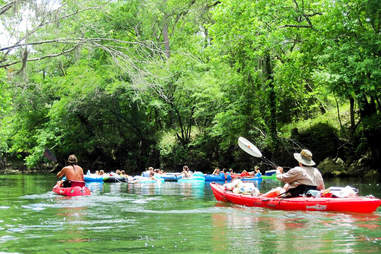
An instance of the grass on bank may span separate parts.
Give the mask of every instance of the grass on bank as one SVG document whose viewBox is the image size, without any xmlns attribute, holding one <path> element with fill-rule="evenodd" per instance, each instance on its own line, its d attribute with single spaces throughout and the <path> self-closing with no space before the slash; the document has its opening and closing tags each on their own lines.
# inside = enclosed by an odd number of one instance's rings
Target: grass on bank
<svg viewBox="0 0 381 254">
<path fill-rule="evenodd" d="M 308 119 L 298 120 L 300 121 L 290 123 L 285 125 L 280 128 L 280 136 L 284 138 L 290 138 L 292 129 L 296 128 L 302 132 L 309 129 L 314 126 L 320 123 L 325 123 L 331 126 L 337 130 L 341 130 L 340 121 L 342 125 L 346 125 L 350 120 L 350 107 L 349 102 L 345 104 L 339 105 L 339 110 L 340 118 L 339 120 L 338 114 L 338 110 L 336 106 L 330 106 L 327 110 L 325 114 L 320 114 L 316 115 L 316 117 Z"/>
</svg>

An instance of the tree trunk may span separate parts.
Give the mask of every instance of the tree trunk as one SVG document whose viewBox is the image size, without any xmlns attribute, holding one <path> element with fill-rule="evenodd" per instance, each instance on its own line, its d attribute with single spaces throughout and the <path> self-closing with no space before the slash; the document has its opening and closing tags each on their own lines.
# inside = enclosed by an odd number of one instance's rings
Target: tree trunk
<svg viewBox="0 0 381 254">
<path fill-rule="evenodd" d="M 167 18 L 164 18 L 163 30 L 162 34 L 163 32 L 163 37 L 165 49 L 165 53 L 168 59 L 170 56 L 170 48 L 169 44 L 168 29 Z"/>
<path fill-rule="evenodd" d="M 270 113 L 269 126 L 273 147 L 274 148 L 278 147 L 277 127 L 276 108 L 276 96 L 274 88 L 273 76 L 273 72 L 271 64 L 271 58 L 269 53 L 268 52 L 265 56 L 264 69 L 264 73 L 266 77 L 269 88 L 269 99 Z"/>
<path fill-rule="evenodd" d="M 375 167 L 379 167 L 381 160 L 381 149 L 379 145 L 379 141 L 381 137 L 381 128 L 374 126 L 374 120 L 370 120 L 377 112 L 377 107 L 374 98 L 371 97 L 369 102 L 367 97 L 364 94 L 359 100 L 360 120 L 369 120 L 367 121 L 362 121 L 364 124 L 363 135 L 365 136 L 367 144 L 371 152 L 372 156 L 372 164 L 371 166 Z"/>
<path fill-rule="evenodd" d="M 162 29 L 163 39 L 165 50 L 166 57 L 169 58 L 170 56 L 170 47 L 169 43 L 168 26 L 168 16 L 165 12 L 164 14 L 163 19 L 163 27 Z M 163 5 L 166 6 L 167 4 L 167 0 L 163 0 Z"/>
<path fill-rule="evenodd" d="M 337 97 L 335 97 L 337 112 L 338 120 L 340 125 L 340 129 L 343 130 L 343 127 L 340 114 L 340 109 L 339 104 L 336 98 Z"/>
<path fill-rule="evenodd" d="M 354 104 L 355 102 L 352 96 L 350 99 L 350 138 L 352 141 L 354 134 L 354 132 L 356 128 L 355 119 Z"/>
</svg>

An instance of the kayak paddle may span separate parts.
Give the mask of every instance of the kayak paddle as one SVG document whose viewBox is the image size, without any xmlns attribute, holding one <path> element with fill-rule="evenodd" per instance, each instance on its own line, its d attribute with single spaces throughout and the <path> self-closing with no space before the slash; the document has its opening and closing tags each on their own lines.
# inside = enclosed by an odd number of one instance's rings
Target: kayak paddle
<svg viewBox="0 0 381 254">
<path fill-rule="evenodd" d="M 239 137 L 238 142 L 239 147 L 247 153 L 255 157 L 260 158 L 262 157 L 262 153 L 260 152 L 258 148 L 245 138 L 243 137 Z"/>
<path fill-rule="evenodd" d="M 264 156 L 262 154 L 258 148 L 244 137 L 239 137 L 238 140 L 238 144 L 241 149 L 247 153 L 255 157 L 260 158 L 261 158 L 267 162 L 275 168 L 278 166 Z"/>
<path fill-rule="evenodd" d="M 51 173 L 55 171 L 58 165 L 56 156 L 55 155 L 51 150 L 47 149 L 45 149 L 44 153 L 44 157 L 45 157 L 49 160 L 55 163 L 55 164 L 52 170 L 49 171 L 49 173 Z"/>
</svg>

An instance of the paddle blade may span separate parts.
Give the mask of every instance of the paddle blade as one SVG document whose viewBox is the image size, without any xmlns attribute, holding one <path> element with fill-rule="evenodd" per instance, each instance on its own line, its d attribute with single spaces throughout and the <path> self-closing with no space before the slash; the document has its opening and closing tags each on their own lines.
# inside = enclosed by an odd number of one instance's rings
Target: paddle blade
<svg viewBox="0 0 381 254">
<path fill-rule="evenodd" d="M 51 161 L 56 162 L 57 160 L 53 152 L 52 152 L 48 149 L 46 149 L 44 153 L 44 155 L 47 159 Z"/>
<path fill-rule="evenodd" d="M 262 155 L 258 148 L 249 141 L 246 139 L 242 137 L 239 137 L 238 142 L 239 147 L 247 153 L 255 157 L 259 157 L 258 158 L 262 157 Z"/>
</svg>

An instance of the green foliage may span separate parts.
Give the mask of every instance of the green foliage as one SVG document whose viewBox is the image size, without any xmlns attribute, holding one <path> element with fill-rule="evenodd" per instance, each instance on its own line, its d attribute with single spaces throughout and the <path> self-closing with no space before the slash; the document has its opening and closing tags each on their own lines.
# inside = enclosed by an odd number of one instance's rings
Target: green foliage
<svg viewBox="0 0 381 254">
<path fill-rule="evenodd" d="M 29 46 L 29 58 L 42 58 L 23 65 L 21 59 L 26 50 L 18 46 L 9 55 L 2 51 L 0 58 L 7 62 L 20 60 L 20 63 L 0 72 L 0 151 L 13 159 L 23 159 L 28 167 L 38 167 L 48 160 L 42 154 L 48 147 L 62 163 L 69 153 L 77 153 L 87 168 L 123 168 L 138 171 L 150 165 L 177 169 L 186 163 L 199 169 L 207 169 L 218 165 L 244 167 L 250 163 L 236 147 L 238 136 L 246 136 L 267 153 L 287 150 L 294 127 L 313 136 L 307 143 L 328 137 L 333 140 L 334 128 L 343 139 L 351 132 L 353 148 L 366 154 L 368 147 L 376 156 L 378 147 L 370 141 L 379 134 L 380 88 L 380 0 L 311 1 L 226 0 L 222 1 L 204 0 L 200 1 L 182 0 L 113 1 L 106 5 L 101 1 L 63 1 L 63 10 L 73 15 L 55 22 L 47 23 L 28 36 L 27 42 L 61 39 L 70 40 L 63 43 L 45 43 Z M 11 32 L 20 14 L 15 15 L 3 15 L 0 20 Z M 341 127 L 337 117 L 336 100 L 341 107 Z M 43 18 L 35 16 L 34 24 L 39 24 Z M 354 101 L 354 110 L 348 110 L 348 103 Z M 58 57 L 40 57 L 54 55 L 69 50 Z M 318 143 L 314 148 L 320 155 L 320 147 Z M 318 131 L 323 130 L 327 135 L 323 138 Z M 21 37 L 25 35 L 24 31 L 16 31 Z M 20 2 L 24 8 L 30 6 Z M 331 146 L 337 148 L 337 142 Z"/>
<path fill-rule="evenodd" d="M 317 70 L 317 76 L 324 82 L 329 84 L 329 88 L 338 96 L 346 98 L 352 97 L 356 99 L 360 99 L 364 96 L 380 96 L 380 84 L 381 72 L 379 67 L 381 63 L 377 53 L 381 50 L 379 28 L 380 17 L 375 14 L 373 8 L 380 9 L 380 1 L 341 1 L 334 3 L 331 7 L 330 15 L 321 16 L 321 25 L 324 25 L 324 40 L 321 41 L 322 53 L 320 57 L 317 56 L 318 61 L 324 64 L 324 68 Z"/>
<path fill-rule="evenodd" d="M 10 114 L 11 110 L 11 102 L 10 89 L 8 84 L 6 80 L 6 74 L 4 70 L 0 70 L 0 106 L 1 104 L 0 111 L 0 156 L 1 158 L 3 153 L 7 152 L 8 148 L 7 138 L 9 134 L 8 135 L 9 131 L 8 125 L 9 119 L 8 115 Z"/>
</svg>

